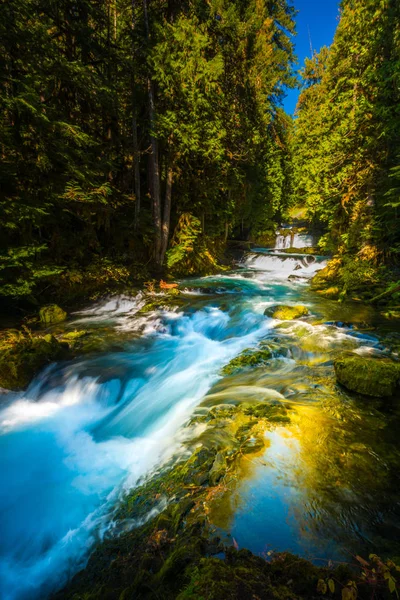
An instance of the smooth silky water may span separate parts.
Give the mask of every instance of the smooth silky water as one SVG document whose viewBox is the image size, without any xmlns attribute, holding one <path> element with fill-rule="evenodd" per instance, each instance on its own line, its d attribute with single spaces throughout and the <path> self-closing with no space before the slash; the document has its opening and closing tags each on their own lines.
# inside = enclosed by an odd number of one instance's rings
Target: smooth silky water
<svg viewBox="0 0 400 600">
<path fill-rule="evenodd" d="M 69 362 L 51 365 L 36 378 L 25 393 L 1 395 L 0 450 L 2 461 L 0 488 L 1 533 L 0 542 L 0 597 L 5 600 L 33 600 L 46 598 L 84 565 L 93 543 L 114 532 L 113 511 L 123 495 L 159 465 L 183 451 L 191 415 L 210 406 L 248 401 L 282 402 L 289 409 L 290 424 L 277 426 L 267 433 L 266 447 L 261 456 L 249 456 L 241 462 L 236 483 L 224 492 L 209 518 L 224 537 L 263 556 L 274 550 L 290 550 L 317 561 L 321 559 L 348 560 L 351 553 L 400 554 L 400 510 L 398 497 L 400 464 L 399 414 L 395 405 L 382 407 L 378 401 L 349 395 L 335 385 L 332 359 L 344 349 L 375 355 L 386 351 L 385 340 L 390 332 L 366 306 L 343 306 L 314 297 L 306 282 L 324 263 L 322 257 L 281 255 L 260 249 L 247 254 L 235 272 L 183 282 L 183 304 L 179 308 L 142 315 L 136 314 L 144 304 L 143 296 L 111 298 L 73 316 L 65 327 L 92 331 L 102 350 Z M 261 341 L 273 343 L 277 350 L 269 365 L 223 377 L 220 369 L 246 348 L 256 347 Z M 265 308 L 276 303 L 306 303 L 312 315 L 304 321 L 281 322 L 264 317 Z M 130 521 L 125 528 L 139 524 Z"/>
</svg>

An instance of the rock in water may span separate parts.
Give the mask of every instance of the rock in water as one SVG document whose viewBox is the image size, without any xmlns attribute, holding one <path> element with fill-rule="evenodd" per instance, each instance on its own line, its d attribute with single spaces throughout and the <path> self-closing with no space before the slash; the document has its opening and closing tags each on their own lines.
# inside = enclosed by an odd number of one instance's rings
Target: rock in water
<svg viewBox="0 0 400 600">
<path fill-rule="evenodd" d="M 68 349 L 54 337 L 49 334 L 43 337 L 39 337 L 25 338 L 0 348 L 0 386 L 9 390 L 17 391 L 26 388 L 36 373 L 46 365 L 64 356 Z"/>
<path fill-rule="evenodd" d="M 393 396 L 399 387 L 400 379 L 400 364 L 388 359 L 381 359 L 366 357 L 355 356 L 349 356 L 341 357 L 335 360 L 334 365 L 337 381 L 349 390 L 362 394 L 375 397 L 388 397 Z"/>
<path fill-rule="evenodd" d="M 215 486 L 226 473 L 227 469 L 227 464 L 225 456 L 223 452 L 217 452 L 213 465 L 209 473 L 209 478 L 211 485 Z"/>
<path fill-rule="evenodd" d="M 67 317 L 67 313 L 57 305 L 53 304 L 52 305 L 48 305 L 41 308 L 39 312 L 40 321 L 44 324 L 49 325 L 59 323 L 65 321 Z"/>
<path fill-rule="evenodd" d="M 306 306 L 302 305 L 289 306 L 285 305 L 276 305 L 269 307 L 265 310 L 264 315 L 275 319 L 284 320 L 292 320 L 300 318 L 309 314 L 309 312 Z"/>
</svg>

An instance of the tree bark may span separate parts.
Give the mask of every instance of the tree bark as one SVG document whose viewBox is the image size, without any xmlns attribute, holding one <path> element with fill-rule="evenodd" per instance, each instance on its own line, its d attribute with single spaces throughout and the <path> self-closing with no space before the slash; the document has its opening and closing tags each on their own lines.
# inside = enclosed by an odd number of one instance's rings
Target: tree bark
<svg viewBox="0 0 400 600">
<path fill-rule="evenodd" d="M 171 203 L 172 195 L 173 171 L 173 162 L 168 166 L 167 173 L 166 188 L 163 219 L 162 228 L 162 240 L 160 258 L 160 265 L 162 265 L 164 261 L 166 251 L 168 246 L 170 226 Z"/>
<path fill-rule="evenodd" d="M 131 92 L 132 100 L 132 134 L 134 170 L 133 177 L 134 183 L 135 205 L 134 232 L 137 233 L 139 228 L 141 204 L 140 168 L 140 156 L 138 144 L 136 105 L 136 97 L 135 64 L 134 60 L 136 55 L 134 39 L 134 35 L 136 22 L 136 7 L 135 0 L 132 0 L 132 79 L 132 88 Z"/>
<path fill-rule="evenodd" d="M 151 175 L 152 179 L 151 186 L 153 218 L 155 232 L 154 247 L 154 255 L 157 266 L 161 267 L 161 229 L 162 227 L 161 216 L 160 181 L 160 175 L 158 149 L 158 141 L 155 135 L 155 110 L 154 87 L 149 73 L 147 79 L 147 84 L 149 107 L 150 133 L 151 149 L 150 159 L 151 161 Z M 150 36 L 148 13 L 147 0 L 143 0 L 144 17 L 147 41 Z"/>
</svg>

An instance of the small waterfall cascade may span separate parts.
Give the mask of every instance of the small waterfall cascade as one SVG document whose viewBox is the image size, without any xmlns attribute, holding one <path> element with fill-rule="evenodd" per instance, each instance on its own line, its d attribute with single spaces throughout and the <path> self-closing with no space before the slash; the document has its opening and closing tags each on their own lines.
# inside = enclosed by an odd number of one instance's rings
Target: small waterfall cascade
<svg viewBox="0 0 400 600">
<path fill-rule="evenodd" d="M 293 228 L 283 228 L 278 230 L 276 236 L 275 249 L 301 248 L 310 247 L 314 246 L 314 240 L 313 236 L 306 232 L 298 232 Z"/>
</svg>

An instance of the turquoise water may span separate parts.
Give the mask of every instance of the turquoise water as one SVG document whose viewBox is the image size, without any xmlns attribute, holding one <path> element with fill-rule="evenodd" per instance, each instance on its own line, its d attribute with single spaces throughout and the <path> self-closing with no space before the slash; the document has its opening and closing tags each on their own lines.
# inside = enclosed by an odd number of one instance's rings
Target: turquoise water
<svg viewBox="0 0 400 600">
<path fill-rule="evenodd" d="M 291 550 L 316 558 L 341 557 L 347 548 L 369 547 L 392 548 L 400 521 L 396 493 L 398 488 L 399 444 L 395 431 L 398 423 L 396 410 L 385 412 L 375 403 L 351 397 L 334 387 L 332 357 L 345 348 L 368 353 L 385 353 L 384 330 L 364 330 L 376 317 L 363 307 L 343 307 L 314 297 L 308 290 L 307 279 L 324 264 L 322 257 L 284 256 L 259 250 L 248 254 L 235 272 L 183 282 L 183 304 L 178 308 L 141 315 L 137 314 L 144 303 L 142 295 L 113 297 L 72 316 L 66 327 L 104 332 L 105 342 L 101 352 L 50 366 L 35 379 L 25 393 L 3 395 L 0 413 L 0 451 L 2 459 L 0 478 L 0 596 L 6 600 L 44 599 L 84 565 L 92 544 L 113 532 L 113 511 L 119 497 L 160 464 L 181 451 L 187 431 L 184 426 L 195 409 L 216 392 L 227 391 L 221 402 L 238 401 L 253 385 L 255 395 L 263 398 L 263 390 L 273 390 L 294 414 L 292 425 L 273 430 L 264 456 L 252 464 L 224 502 L 224 517 L 216 515 L 215 524 L 234 536 L 238 544 L 261 554 L 271 550 Z M 243 350 L 273 337 L 282 352 L 271 365 L 235 377 L 221 378 L 220 369 Z M 300 331 L 298 323 L 283 324 L 263 316 L 265 308 L 277 302 L 292 303 L 302 301 L 312 312 Z M 358 329 L 335 322 L 339 319 L 358 324 Z"/>
</svg>

